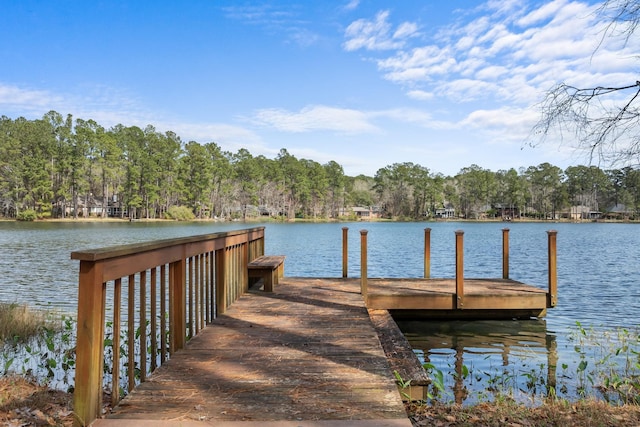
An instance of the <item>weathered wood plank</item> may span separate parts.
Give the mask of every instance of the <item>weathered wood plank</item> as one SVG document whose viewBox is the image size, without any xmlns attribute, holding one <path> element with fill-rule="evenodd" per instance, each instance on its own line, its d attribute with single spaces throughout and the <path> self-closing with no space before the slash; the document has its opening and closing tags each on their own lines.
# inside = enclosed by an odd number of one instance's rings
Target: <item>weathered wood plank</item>
<svg viewBox="0 0 640 427">
<path fill-rule="evenodd" d="M 425 400 L 427 396 L 428 387 L 431 381 L 427 373 L 405 337 L 387 310 L 377 310 L 369 309 L 369 316 L 375 328 L 392 370 L 400 377 L 404 384 L 398 384 L 402 396 L 404 400 Z"/>
</svg>

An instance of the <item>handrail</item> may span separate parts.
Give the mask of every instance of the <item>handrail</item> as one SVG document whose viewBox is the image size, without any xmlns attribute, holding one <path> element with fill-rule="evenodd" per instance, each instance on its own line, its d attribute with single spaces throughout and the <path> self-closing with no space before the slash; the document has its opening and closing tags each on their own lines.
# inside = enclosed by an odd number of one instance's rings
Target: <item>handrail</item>
<svg viewBox="0 0 640 427">
<path fill-rule="evenodd" d="M 117 404 L 121 396 L 121 382 L 129 391 L 172 354 L 185 346 L 187 340 L 195 335 L 218 314 L 222 313 L 248 289 L 248 262 L 264 254 L 264 226 L 247 229 L 75 252 L 71 252 L 71 259 L 80 260 L 79 279 L 74 406 L 74 425 L 88 425 L 100 416 L 102 410 L 103 372 L 106 356 L 110 356 L 111 370 L 106 380 L 110 380 L 112 404 Z M 125 349 L 121 344 L 121 337 L 125 335 L 121 328 L 126 328 L 126 377 L 121 370 L 121 355 Z M 120 315 L 124 310 L 126 319 L 123 323 Z M 111 320 L 107 320 L 107 311 L 112 314 Z M 108 299 L 109 291 L 113 292 L 113 298 Z"/>
</svg>

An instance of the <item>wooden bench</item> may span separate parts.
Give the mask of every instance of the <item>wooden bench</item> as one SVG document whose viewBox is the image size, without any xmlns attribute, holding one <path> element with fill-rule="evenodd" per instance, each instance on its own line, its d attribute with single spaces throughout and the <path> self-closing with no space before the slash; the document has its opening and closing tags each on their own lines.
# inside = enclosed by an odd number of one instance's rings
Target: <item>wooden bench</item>
<svg viewBox="0 0 640 427">
<path fill-rule="evenodd" d="M 269 292 L 273 292 L 273 285 L 278 283 L 280 278 L 284 276 L 284 265 L 285 255 L 276 255 L 274 256 L 261 256 L 249 262 L 248 267 L 249 284 L 250 286 L 256 283 L 259 279 L 263 279 L 264 287 L 264 291 Z"/>
</svg>

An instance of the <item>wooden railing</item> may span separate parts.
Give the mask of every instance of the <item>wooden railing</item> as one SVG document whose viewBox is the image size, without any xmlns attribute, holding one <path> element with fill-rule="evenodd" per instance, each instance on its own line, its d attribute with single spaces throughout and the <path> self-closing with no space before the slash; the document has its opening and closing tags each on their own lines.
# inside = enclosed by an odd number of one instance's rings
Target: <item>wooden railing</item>
<svg viewBox="0 0 640 427">
<path fill-rule="evenodd" d="M 74 398 L 75 425 L 88 425 L 101 415 L 103 389 L 109 390 L 113 406 L 118 403 L 125 390 L 130 391 L 150 373 L 167 360 L 171 354 L 183 348 L 188 340 L 195 335 L 248 289 L 248 262 L 264 254 L 264 226 L 256 228 L 77 252 L 71 253 L 71 259 L 80 260 L 77 327 L 76 368 Z"/>
<path fill-rule="evenodd" d="M 547 230 L 548 240 L 548 279 L 547 308 L 556 307 L 557 301 L 557 230 Z M 460 230 L 455 230 L 455 292 L 456 308 L 464 309 L 464 232 Z M 367 230 L 361 230 L 361 292 L 365 299 L 368 291 L 367 262 Z M 505 227 L 502 231 L 502 267 L 503 279 L 509 279 L 509 229 Z M 431 266 L 431 229 L 427 227 L 424 231 L 424 278 L 428 280 L 431 276 L 430 270 Z M 347 266 L 348 228 L 344 227 L 342 236 L 343 246 L 343 277 L 347 277 Z"/>
</svg>

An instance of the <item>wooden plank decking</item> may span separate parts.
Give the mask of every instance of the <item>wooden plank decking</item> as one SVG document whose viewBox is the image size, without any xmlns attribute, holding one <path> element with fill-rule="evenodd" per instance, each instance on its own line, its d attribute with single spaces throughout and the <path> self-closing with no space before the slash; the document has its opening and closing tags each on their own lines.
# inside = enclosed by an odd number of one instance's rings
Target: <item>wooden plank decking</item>
<svg viewBox="0 0 640 427">
<path fill-rule="evenodd" d="M 410 426 L 394 377 L 359 291 L 359 282 L 355 279 L 301 279 L 283 278 L 272 294 L 255 289 L 243 296 L 187 344 L 185 349 L 177 352 L 148 379 L 123 400 L 106 419 L 96 420 L 94 426 L 157 425 L 189 425 L 193 422 L 220 425 L 253 422 L 260 426 L 275 425 L 317 426 L 326 425 Z"/>
</svg>

